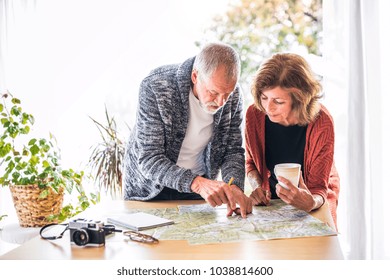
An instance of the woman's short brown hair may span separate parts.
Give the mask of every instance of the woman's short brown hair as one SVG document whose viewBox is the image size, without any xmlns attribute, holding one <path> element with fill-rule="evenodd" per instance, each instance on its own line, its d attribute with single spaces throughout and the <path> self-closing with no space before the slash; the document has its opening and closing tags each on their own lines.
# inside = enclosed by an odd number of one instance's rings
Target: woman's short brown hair
<svg viewBox="0 0 390 280">
<path fill-rule="evenodd" d="M 322 97 L 321 94 L 322 87 L 306 60 L 302 57 L 296 54 L 288 53 L 279 53 L 274 55 L 263 63 L 256 74 L 252 86 L 252 94 L 254 98 L 254 102 L 258 109 L 265 112 L 264 108 L 261 104 L 261 96 L 264 90 L 272 89 L 278 87 L 288 90 L 292 99 L 292 109 L 296 112 L 298 119 L 298 125 L 306 125 L 314 120 L 320 109 L 319 99 Z"/>
</svg>

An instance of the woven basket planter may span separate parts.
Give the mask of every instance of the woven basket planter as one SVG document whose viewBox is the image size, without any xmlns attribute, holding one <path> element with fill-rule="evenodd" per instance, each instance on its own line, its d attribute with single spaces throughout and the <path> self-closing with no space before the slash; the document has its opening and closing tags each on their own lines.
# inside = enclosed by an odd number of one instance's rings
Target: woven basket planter
<svg viewBox="0 0 390 280">
<path fill-rule="evenodd" d="M 49 195 L 44 198 L 38 198 L 42 190 L 37 185 L 21 186 L 17 185 L 15 186 L 10 186 L 10 189 L 17 214 L 19 221 L 20 227 L 40 227 L 50 223 L 46 218 L 51 215 L 57 215 L 61 211 L 64 195 L 64 189 L 61 187 L 58 194 L 49 187 Z"/>
</svg>

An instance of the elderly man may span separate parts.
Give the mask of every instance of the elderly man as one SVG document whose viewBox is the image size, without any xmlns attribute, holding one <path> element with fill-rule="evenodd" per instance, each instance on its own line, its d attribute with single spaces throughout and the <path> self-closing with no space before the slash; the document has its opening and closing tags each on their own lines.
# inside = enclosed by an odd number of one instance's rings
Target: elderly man
<svg viewBox="0 0 390 280">
<path fill-rule="evenodd" d="M 191 58 L 180 64 L 163 66 L 154 70 L 141 82 L 136 123 L 128 142 L 125 155 L 123 180 L 125 200 L 165 200 L 204 199 L 213 207 L 227 204 L 227 215 L 239 214 L 243 217 L 252 212 L 252 202 L 244 193 L 244 150 L 242 146 L 242 132 L 241 128 L 243 117 L 242 106 L 243 100 L 238 83 L 240 72 L 240 61 L 237 52 L 230 46 L 220 43 L 213 43 L 205 46 L 196 57 Z M 223 181 L 216 181 L 220 171 Z M 233 177 L 233 184 L 228 183 Z"/>
</svg>

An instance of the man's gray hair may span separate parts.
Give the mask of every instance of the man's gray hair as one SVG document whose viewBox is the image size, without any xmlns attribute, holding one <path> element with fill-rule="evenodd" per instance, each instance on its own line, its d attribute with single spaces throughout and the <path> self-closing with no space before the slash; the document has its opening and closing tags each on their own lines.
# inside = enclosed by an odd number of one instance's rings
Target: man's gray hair
<svg viewBox="0 0 390 280">
<path fill-rule="evenodd" d="M 194 63 L 193 70 L 197 70 L 200 76 L 204 78 L 209 78 L 218 67 L 223 65 L 226 70 L 226 79 L 229 80 L 234 79 L 238 80 L 240 76 L 241 64 L 239 56 L 235 49 L 228 45 L 223 43 L 210 43 L 204 46 L 200 52 L 196 57 Z"/>
</svg>

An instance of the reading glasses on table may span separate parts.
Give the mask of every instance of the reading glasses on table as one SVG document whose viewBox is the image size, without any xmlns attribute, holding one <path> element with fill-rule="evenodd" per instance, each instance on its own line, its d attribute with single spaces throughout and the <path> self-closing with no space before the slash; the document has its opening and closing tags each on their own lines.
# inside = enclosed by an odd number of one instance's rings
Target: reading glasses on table
<svg viewBox="0 0 390 280">
<path fill-rule="evenodd" d="M 128 237 L 129 237 L 130 240 L 138 242 L 147 243 L 158 243 L 159 241 L 158 239 L 150 235 L 149 235 L 134 231 L 124 231 L 123 234 Z"/>
</svg>

